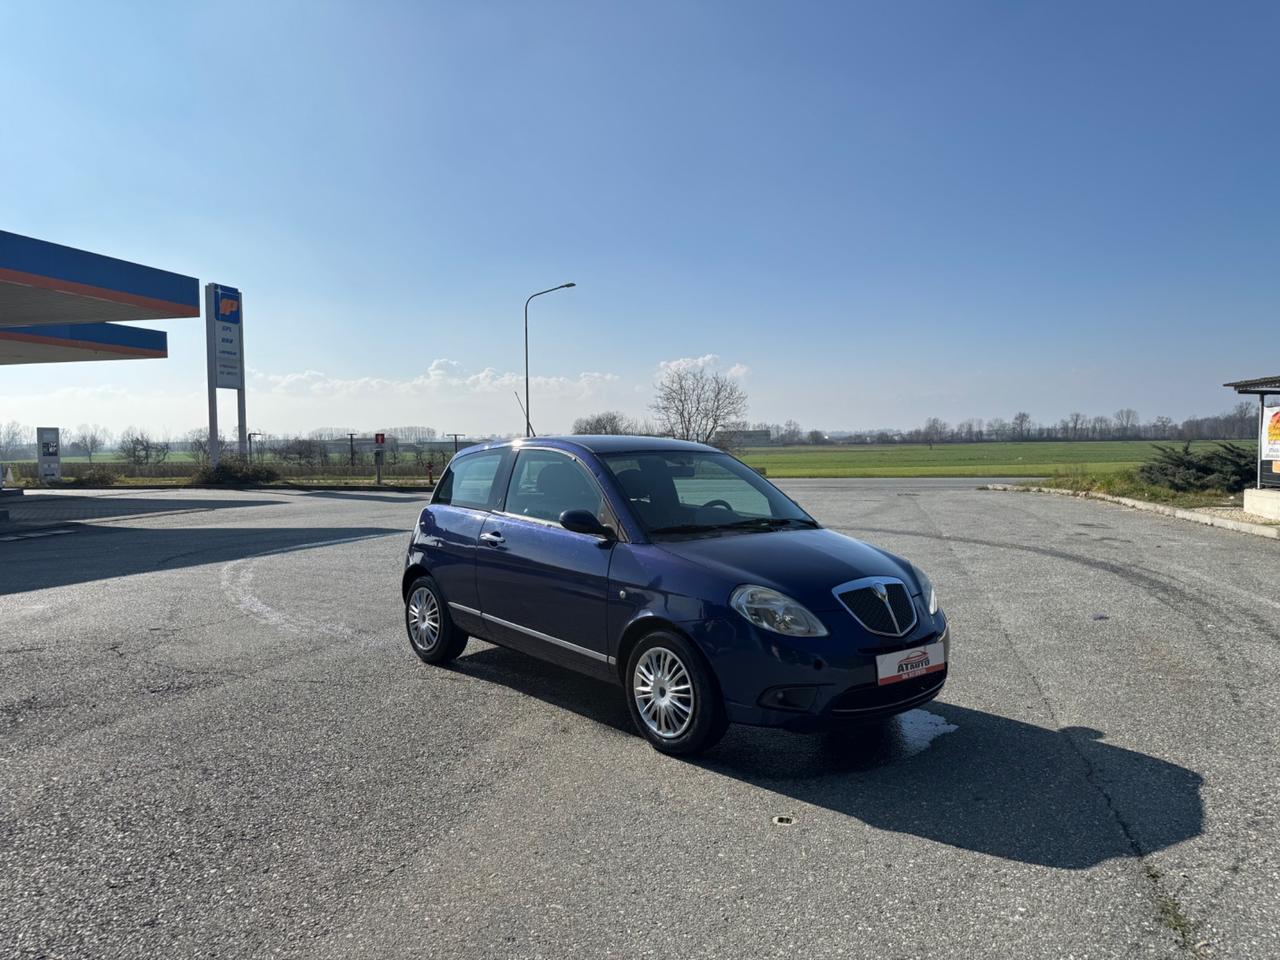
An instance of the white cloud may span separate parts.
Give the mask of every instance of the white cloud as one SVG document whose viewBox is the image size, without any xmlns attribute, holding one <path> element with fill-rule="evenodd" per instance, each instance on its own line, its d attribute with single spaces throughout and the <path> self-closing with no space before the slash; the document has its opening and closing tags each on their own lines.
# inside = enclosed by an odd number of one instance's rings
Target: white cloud
<svg viewBox="0 0 1280 960">
<path fill-rule="evenodd" d="M 698 357 L 687 357 L 661 361 L 659 365 L 659 373 L 674 369 L 679 370 L 695 368 L 704 368 L 716 365 L 719 361 L 720 357 L 712 352 Z"/>
<path fill-rule="evenodd" d="M 524 388 L 523 373 L 499 371 L 491 366 L 469 374 L 460 362 L 443 357 L 432 361 L 424 374 L 411 378 L 360 377 L 356 378 L 332 377 L 315 370 L 281 374 L 249 370 L 250 385 L 277 395 L 298 396 L 352 397 L 397 395 L 403 397 L 428 397 L 446 392 L 455 398 L 459 392 L 476 393 L 495 393 Z M 530 378 L 531 387 L 544 396 L 577 399 L 588 399 L 603 386 L 619 379 L 616 374 L 588 371 L 571 378 L 536 376 Z"/>
<path fill-rule="evenodd" d="M 698 357 L 684 357 L 660 362 L 657 371 L 659 377 L 668 370 L 705 369 L 716 367 L 720 364 L 721 357 L 713 353 L 708 353 Z M 726 370 L 727 376 L 740 379 L 746 377 L 750 372 L 750 368 L 742 363 L 735 363 Z"/>
</svg>

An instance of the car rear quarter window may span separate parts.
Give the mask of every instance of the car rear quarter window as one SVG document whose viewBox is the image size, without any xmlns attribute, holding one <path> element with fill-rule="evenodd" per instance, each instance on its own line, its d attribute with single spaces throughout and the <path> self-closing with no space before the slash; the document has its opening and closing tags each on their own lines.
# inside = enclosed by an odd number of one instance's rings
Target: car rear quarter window
<svg viewBox="0 0 1280 960">
<path fill-rule="evenodd" d="M 486 509 L 494 503 L 494 485 L 504 454 L 502 449 L 455 458 L 442 477 L 432 502 L 437 504 Z"/>
</svg>

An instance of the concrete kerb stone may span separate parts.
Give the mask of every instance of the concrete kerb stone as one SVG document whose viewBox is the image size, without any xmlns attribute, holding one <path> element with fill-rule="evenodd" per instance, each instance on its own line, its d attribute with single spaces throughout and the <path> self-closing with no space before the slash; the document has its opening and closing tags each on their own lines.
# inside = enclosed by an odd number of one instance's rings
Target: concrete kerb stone
<svg viewBox="0 0 1280 960">
<path fill-rule="evenodd" d="M 1249 523 L 1211 515 L 1172 506 L 1088 491 L 1075 491 L 1057 488 L 1022 486 L 1007 484 L 987 484 L 977 489 L 1005 492 L 1020 492 L 1043 493 L 1103 501 L 1143 511 L 1156 513 L 1180 519 L 1261 537 L 1280 540 L 1280 527 Z"/>
</svg>

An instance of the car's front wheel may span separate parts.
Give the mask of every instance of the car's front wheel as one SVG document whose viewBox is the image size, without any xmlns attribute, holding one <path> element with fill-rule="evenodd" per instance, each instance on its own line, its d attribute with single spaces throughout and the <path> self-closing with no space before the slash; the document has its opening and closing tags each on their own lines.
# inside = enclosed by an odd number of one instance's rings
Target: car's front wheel
<svg viewBox="0 0 1280 960">
<path fill-rule="evenodd" d="M 683 637 L 667 631 L 655 631 L 642 639 L 632 651 L 627 664 L 627 702 L 635 726 L 656 749 L 667 754 L 689 756 L 708 749 L 722 737 L 727 727 L 725 707 L 717 684 L 700 653 Z"/>
<path fill-rule="evenodd" d="M 411 647 L 417 656 L 425 662 L 436 665 L 444 664 L 456 658 L 465 648 L 468 637 L 454 625 L 437 586 L 430 576 L 422 576 L 412 583 L 406 596 L 405 612 L 406 626 Z"/>
</svg>

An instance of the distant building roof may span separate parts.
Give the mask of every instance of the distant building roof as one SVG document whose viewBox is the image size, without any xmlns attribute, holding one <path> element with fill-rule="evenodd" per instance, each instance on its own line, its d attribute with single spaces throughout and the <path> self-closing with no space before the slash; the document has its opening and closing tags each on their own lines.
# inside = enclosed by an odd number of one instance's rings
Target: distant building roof
<svg viewBox="0 0 1280 960">
<path fill-rule="evenodd" d="M 1226 383 L 1224 386 L 1234 389 L 1238 393 L 1245 394 L 1268 393 L 1280 393 L 1280 375 Z"/>
<path fill-rule="evenodd" d="M 742 443 L 769 443 L 772 439 L 772 432 L 768 429 L 744 429 L 727 428 L 716 431 L 716 438 L 732 440 Z"/>
</svg>

